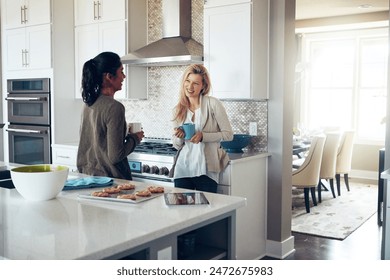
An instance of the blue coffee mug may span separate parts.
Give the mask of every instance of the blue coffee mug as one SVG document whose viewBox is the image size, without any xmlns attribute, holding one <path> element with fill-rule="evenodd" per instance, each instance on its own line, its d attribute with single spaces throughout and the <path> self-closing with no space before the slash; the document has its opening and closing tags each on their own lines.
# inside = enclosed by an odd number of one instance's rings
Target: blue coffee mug
<svg viewBox="0 0 390 280">
<path fill-rule="evenodd" d="M 185 135 L 184 139 L 187 140 L 191 139 L 192 137 L 195 133 L 195 124 L 191 123 L 184 123 L 180 128 L 184 131 Z"/>
</svg>

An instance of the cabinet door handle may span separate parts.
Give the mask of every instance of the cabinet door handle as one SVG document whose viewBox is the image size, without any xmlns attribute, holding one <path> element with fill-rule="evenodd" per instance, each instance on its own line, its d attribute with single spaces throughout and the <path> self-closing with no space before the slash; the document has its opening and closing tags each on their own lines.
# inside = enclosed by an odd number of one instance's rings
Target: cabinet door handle
<svg viewBox="0 0 390 280">
<path fill-rule="evenodd" d="M 24 66 L 27 67 L 29 66 L 28 57 L 28 51 L 26 48 L 24 51 L 25 61 L 25 62 Z"/>
<path fill-rule="evenodd" d="M 101 14 L 100 12 L 101 8 L 100 10 L 101 6 L 101 2 L 99 1 L 97 1 L 98 5 L 97 3 L 98 13 L 98 19 L 101 19 Z"/>
<path fill-rule="evenodd" d="M 20 10 L 21 25 L 22 24 L 24 23 L 24 9 L 21 5 Z"/>
<path fill-rule="evenodd" d="M 57 158 L 70 159 L 70 157 L 68 156 L 64 156 L 58 155 Z"/>
<path fill-rule="evenodd" d="M 27 14 L 27 6 L 24 5 L 24 22 L 26 25 L 28 21 Z"/>
<path fill-rule="evenodd" d="M 21 52 L 22 56 L 22 67 L 26 66 L 25 65 L 24 58 L 24 49 L 22 49 L 22 54 Z"/>
<path fill-rule="evenodd" d="M 94 5 L 93 9 L 94 15 L 94 20 L 97 20 L 98 18 L 98 12 L 97 8 L 98 10 L 98 5 L 96 1 L 94 1 L 93 5 Z"/>
<path fill-rule="evenodd" d="M 22 67 L 27 67 L 28 65 L 28 59 L 27 55 L 28 51 L 26 49 L 22 49 Z"/>
</svg>

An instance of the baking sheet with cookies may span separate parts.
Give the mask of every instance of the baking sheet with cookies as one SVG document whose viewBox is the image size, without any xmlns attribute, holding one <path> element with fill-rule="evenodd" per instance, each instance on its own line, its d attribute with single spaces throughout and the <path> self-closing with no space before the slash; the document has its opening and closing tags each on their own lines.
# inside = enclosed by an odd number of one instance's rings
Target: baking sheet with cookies
<svg viewBox="0 0 390 280">
<path fill-rule="evenodd" d="M 79 194 L 77 198 L 85 199 L 89 199 L 105 201 L 109 201 L 135 204 L 139 203 L 161 196 L 168 191 L 164 189 L 164 187 L 155 185 L 151 186 L 138 186 L 130 184 L 115 184 L 111 186 L 99 189 L 95 189 L 89 193 L 84 194 Z M 132 189 L 128 189 L 129 186 Z M 124 188 L 120 188 L 124 186 Z"/>
</svg>

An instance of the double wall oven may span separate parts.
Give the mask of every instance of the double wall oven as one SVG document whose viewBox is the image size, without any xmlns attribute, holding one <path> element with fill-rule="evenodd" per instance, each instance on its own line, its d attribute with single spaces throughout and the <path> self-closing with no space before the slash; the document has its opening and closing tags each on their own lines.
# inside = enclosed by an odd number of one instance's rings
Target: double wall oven
<svg viewBox="0 0 390 280">
<path fill-rule="evenodd" d="M 6 97 L 8 113 L 8 127 L 6 130 L 8 133 L 9 159 L 10 162 L 25 164 L 34 164 L 51 163 L 51 131 L 50 108 L 50 78 L 35 78 L 33 79 L 13 79 L 7 80 L 7 97 Z"/>
</svg>

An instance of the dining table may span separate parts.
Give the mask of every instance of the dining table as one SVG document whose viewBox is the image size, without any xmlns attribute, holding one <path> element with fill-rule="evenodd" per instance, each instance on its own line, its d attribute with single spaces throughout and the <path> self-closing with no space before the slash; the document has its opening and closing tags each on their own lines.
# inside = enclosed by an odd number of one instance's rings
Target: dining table
<svg viewBox="0 0 390 280">
<path fill-rule="evenodd" d="M 302 142 L 300 143 L 295 144 L 294 142 L 292 151 L 293 155 L 295 155 L 300 159 L 304 157 L 303 154 L 305 152 L 309 150 L 310 148 L 310 143 L 306 142 Z"/>
</svg>

